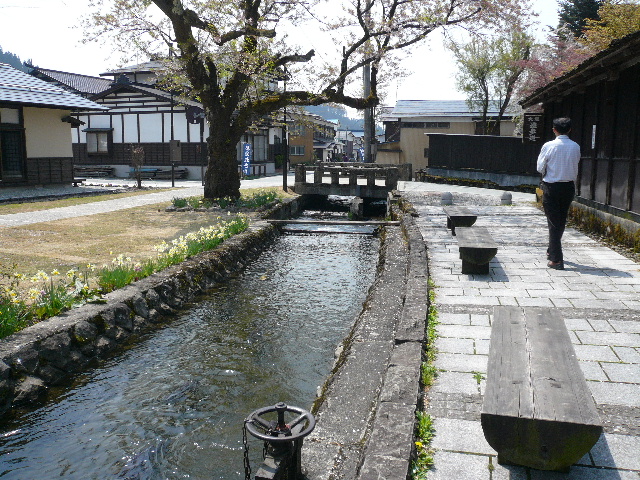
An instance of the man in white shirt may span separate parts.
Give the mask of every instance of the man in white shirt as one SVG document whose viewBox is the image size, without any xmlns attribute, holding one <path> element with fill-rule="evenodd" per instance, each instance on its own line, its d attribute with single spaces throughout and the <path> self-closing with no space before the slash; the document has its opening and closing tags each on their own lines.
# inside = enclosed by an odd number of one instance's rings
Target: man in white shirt
<svg viewBox="0 0 640 480">
<path fill-rule="evenodd" d="M 537 171 L 542 174 L 543 188 L 543 198 L 542 203 L 547 219 L 549 235 L 549 245 L 547 251 L 548 267 L 560 270 L 564 269 L 563 255 L 561 241 L 565 228 L 569 209 L 575 194 L 575 183 L 578 173 L 578 166 L 581 154 L 579 145 L 567 137 L 571 130 L 571 120 L 567 118 L 558 118 L 553 120 L 553 131 L 557 138 L 544 144 L 537 160 Z"/>
</svg>

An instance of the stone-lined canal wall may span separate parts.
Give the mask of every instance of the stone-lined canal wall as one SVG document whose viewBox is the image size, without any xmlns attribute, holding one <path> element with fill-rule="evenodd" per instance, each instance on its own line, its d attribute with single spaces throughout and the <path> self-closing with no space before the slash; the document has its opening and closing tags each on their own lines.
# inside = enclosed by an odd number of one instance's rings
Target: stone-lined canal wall
<svg viewBox="0 0 640 480">
<path fill-rule="evenodd" d="M 87 304 L 31 326 L 0 341 L 0 413 L 24 406 L 31 406 L 45 399 L 50 388 L 67 384 L 75 376 L 109 355 L 140 333 L 159 326 L 192 300 L 229 276 L 241 270 L 250 261 L 258 256 L 279 234 L 278 229 L 263 221 L 253 221 L 247 231 L 228 239 L 216 249 L 202 254 L 106 295 L 104 304 Z M 270 218 L 291 218 L 304 209 L 304 199 L 298 197 L 286 201 L 264 215 Z"/>
<path fill-rule="evenodd" d="M 314 406 L 317 423 L 316 429 L 305 440 L 302 452 L 302 465 L 307 478 L 311 480 L 361 480 L 404 479 L 408 477 L 415 450 L 414 445 L 416 413 L 422 402 L 420 375 L 423 357 L 428 307 L 428 269 L 425 245 L 412 216 L 392 206 L 393 218 L 401 220 L 401 227 L 387 227 L 381 253 L 378 275 L 368 294 L 367 300 L 349 335 L 337 352 L 335 366 Z"/>
</svg>

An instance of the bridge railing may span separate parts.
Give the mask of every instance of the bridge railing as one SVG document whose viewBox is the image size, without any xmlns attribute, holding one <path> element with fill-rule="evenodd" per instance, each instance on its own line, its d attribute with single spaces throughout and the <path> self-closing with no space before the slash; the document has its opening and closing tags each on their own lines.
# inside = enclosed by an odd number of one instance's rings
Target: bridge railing
<svg viewBox="0 0 640 480">
<path fill-rule="evenodd" d="M 367 186 L 374 187 L 380 182 L 384 181 L 384 186 L 389 189 L 395 189 L 401 176 L 401 170 L 396 166 L 369 164 L 337 163 L 330 163 L 328 164 L 304 165 L 296 165 L 295 170 L 295 180 L 296 184 L 331 185 L 337 187 L 343 185 L 355 186 L 363 183 Z M 308 176 L 313 174 L 313 182 L 308 182 Z M 348 182 L 341 183 L 340 179 L 348 179 Z"/>
</svg>

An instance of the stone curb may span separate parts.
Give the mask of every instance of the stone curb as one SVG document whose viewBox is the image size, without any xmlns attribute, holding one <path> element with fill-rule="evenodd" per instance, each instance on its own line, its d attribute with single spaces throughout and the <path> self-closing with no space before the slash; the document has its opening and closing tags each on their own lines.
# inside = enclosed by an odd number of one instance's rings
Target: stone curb
<svg viewBox="0 0 640 480">
<path fill-rule="evenodd" d="M 396 327 L 395 342 L 380 395 L 378 408 L 360 472 L 357 480 L 383 480 L 408 478 L 415 453 L 414 443 L 415 433 L 416 411 L 421 402 L 421 374 L 428 309 L 428 268 L 425 245 L 421 234 L 410 215 L 402 215 L 402 223 L 404 236 L 409 248 L 408 267 L 405 289 L 405 297 L 399 323 Z"/>
<path fill-rule="evenodd" d="M 326 382 L 314 408 L 317 418 L 317 429 L 307 438 L 303 447 L 302 460 L 308 479 L 318 480 L 341 479 L 403 479 L 407 477 L 412 459 L 416 409 L 420 401 L 420 376 L 427 309 L 427 271 L 426 252 L 422 237 L 411 216 L 402 215 L 402 229 L 387 228 L 381 252 L 380 271 L 349 337 L 343 342 L 343 349 L 332 374 Z"/>
</svg>

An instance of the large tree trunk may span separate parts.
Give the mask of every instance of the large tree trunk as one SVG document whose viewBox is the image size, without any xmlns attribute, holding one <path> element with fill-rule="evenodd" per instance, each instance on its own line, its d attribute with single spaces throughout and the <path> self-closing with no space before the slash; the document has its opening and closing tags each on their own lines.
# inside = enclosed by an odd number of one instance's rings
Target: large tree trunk
<svg viewBox="0 0 640 480">
<path fill-rule="evenodd" d="M 236 145 L 240 139 L 231 133 L 230 128 L 221 128 L 211 121 L 209 129 L 209 136 L 207 140 L 208 152 L 208 167 L 205 174 L 204 197 L 208 199 L 213 199 L 229 197 L 234 198 L 240 198 L 240 178 L 238 168 Z"/>
</svg>

